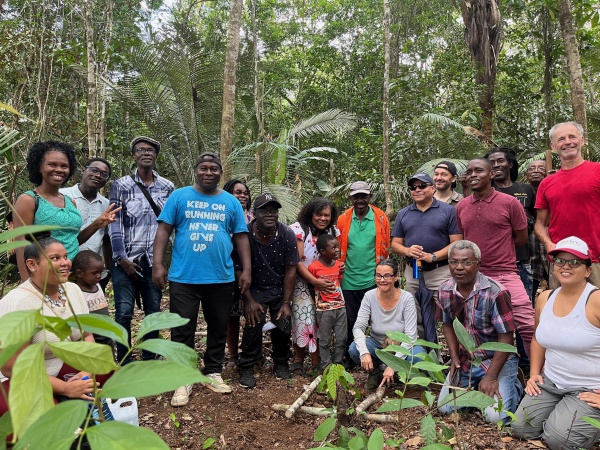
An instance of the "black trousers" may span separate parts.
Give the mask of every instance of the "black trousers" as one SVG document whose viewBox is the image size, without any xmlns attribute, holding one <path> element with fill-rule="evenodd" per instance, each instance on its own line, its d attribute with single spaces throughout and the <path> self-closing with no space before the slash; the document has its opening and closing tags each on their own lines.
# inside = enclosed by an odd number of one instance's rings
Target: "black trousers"
<svg viewBox="0 0 600 450">
<path fill-rule="evenodd" d="M 262 355 L 262 329 L 266 321 L 266 314 L 268 310 L 271 318 L 275 319 L 282 305 L 282 299 L 278 299 L 268 302 L 258 301 L 265 308 L 263 313 L 259 313 L 260 323 L 251 328 L 246 321 L 244 328 L 241 346 L 240 360 L 238 365 L 240 369 L 252 368 L 256 363 L 260 362 Z M 275 365 L 286 365 L 290 354 L 291 324 L 284 333 L 280 328 L 275 328 L 271 330 L 271 337 L 273 349 L 272 356 Z"/>
<path fill-rule="evenodd" d="M 204 317 L 207 327 L 207 347 L 204 357 L 204 374 L 221 373 L 225 350 L 227 331 L 227 326 L 234 300 L 234 283 L 210 284 L 189 284 L 170 282 L 170 312 L 179 314 L 181 317 L 191 319 L 187 324 L 171 329 L 171 341 L 182 343 L 193 349 L 199 309 L 201 303 Z"/>
<path fill-rule="evenodd" d="M 348 326 L 347 339 L 348 347 L 354 340 L 353 333 L 352 331 L 365 293 L 375 288 L 376 284 L 366 289 L 356 290 L 343 290 L 343 294 L 346 306 L 347 322 Z"/>
</svg>

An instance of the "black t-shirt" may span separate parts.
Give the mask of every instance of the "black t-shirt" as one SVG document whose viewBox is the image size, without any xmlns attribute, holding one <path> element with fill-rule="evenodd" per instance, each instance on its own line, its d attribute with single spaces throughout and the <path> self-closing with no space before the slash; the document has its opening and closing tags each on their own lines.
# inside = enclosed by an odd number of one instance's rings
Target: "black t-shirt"
<svg viewBox="0 0 600 450">
<path fill-rule="evenodd" d="M 536 215 L 535 207 L 536 195 L 531 185 L 522 183 L 515 182 L 513 185 L 507 188 L 501 188 L 495 185 L 494 188 L 498 191 L 513 196 L 523 205 L 528 221 L 528 233 L 532 234 Z M 530 258 L 528 246 L 527 244 L 516 248 L 517 261 L 523 261 Z"/>
<path fill-rule="evenodd" d="M 296 266 L 300 261 L 296 236 L 290 228 L 279 222 L 276 235 L 267 245 L 263 245 L 253 233 L 253 221 L 248 224 L 252 266 L 252 281 L 250 292 L 254 300 L 261 303 L 267 303 L 283 299 L 284 278 L 286 266 Z M 241 269 L 239 258 L 235 249 L 233 256 L 237 268 Z"/>
</svg>

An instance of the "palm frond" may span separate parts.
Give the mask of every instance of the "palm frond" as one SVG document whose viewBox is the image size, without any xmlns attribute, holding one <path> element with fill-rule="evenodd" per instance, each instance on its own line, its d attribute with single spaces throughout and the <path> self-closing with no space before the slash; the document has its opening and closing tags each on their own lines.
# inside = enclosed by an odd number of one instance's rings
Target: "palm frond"
<svg viewBox="0 0 600 450">
<path fill-rule="evenodd" d="M 352 129 L 356 126 L 356 118 L 353 114 L 337 109 L 331 109 L 304 120 L 293 127 L 287 134 L 289 139 L 293 140 L 297 138 L 307 137 L 316 134 L 332 134 L 343 133 Z"/>
<path fill-rule="evenodd" d="M 464 125 L 446 116 L 440 114 L 432 113 L 427 113 L 415 118 L 415 121 L 429 123 L 435 125 L 439 125 L 451 127 L 464 131 Z"/>
</svg>

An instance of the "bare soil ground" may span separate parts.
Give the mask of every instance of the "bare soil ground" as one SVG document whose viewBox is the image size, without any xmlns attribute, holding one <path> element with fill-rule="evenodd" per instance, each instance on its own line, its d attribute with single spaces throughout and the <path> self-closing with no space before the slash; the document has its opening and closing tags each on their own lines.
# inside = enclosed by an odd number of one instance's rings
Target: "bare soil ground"
<svg viewBox="0 0 600 450">
<path fill-rule="evenodd" d="M 255 367 L 257 386 L 253 389 L 242 388 L 238 383 L 239 377 L 237 371 L 224 371 L 223 377 L 234 390 L 230 395 L 218 394 L 201 385 L 195 385 L 188 406 L 176 408 L 170 405 L 171 393 L 140 399 L 139 404 L 140 425 L 156 431 L 172 449 L 199 449 L 205 448 L 234 450 L 243 449 L 306 449 L 318 447 L 319 443 L 313 440 L 314 432 L 325 418 L 298 413 L 291 419 L 286 419 L 283 412 L 276 412 L 270 407 L 274 404 L 290 404 L 303 393 L 304 389 L 317 375 L 297 375 L 289 380 L 277 380 L 271 368 Z M 504 449 L 509 450 L 546 448 L 540 441 L 525 442 L 510 437 L 510 430 L 499 430 L 497 426 L 484 422 L 478 412 L 459 416 L 458 433 L 453 418 L 435 415 L 457 434 L 461 446 L 455 445 L 454 449 Z M 381 428 L 386 438 L 397 439 L 401 437 L 406 439 L 402 448 L 417 449 L 426 445 L 419 433 L 419 421 L 426 411 L 418 408 L 401 411 L 398 424 L 379 424 L 357 421 L 352 424 L 368 435 L 376 428 Z M 308 399 L 305 406 L 332 407 L 331 402 L 326 395 L 314 392 Z M 364 389 L 366 374 L 358 367 L 351 372 L 355 380 L 355 388 L 361 392 L 363 398 L 371 393 Z M 205 338 L 197 335 L 196 348 L 201 355 L 205 347 Z M 394 386 L 386 391 L 386 398 L 398 398 L 394 391 L 401 386 Z M 416 387 L 407 395 L 414 398 L 420 398 L 422 392 Z M 200 317 L 198 331 L 204 331 L 205 325 Z M 370 407 L 368 412 L 373 412 L 382 403 Z M 138 320 L 142 319 L 142 313 L 138 312 Z M 162 335 L 168 338 L 168 330 Z M 267 344 L 265 354 L 270 349 Z M 207 445 L 214 439 L 212 446 Z"/>
</svg>

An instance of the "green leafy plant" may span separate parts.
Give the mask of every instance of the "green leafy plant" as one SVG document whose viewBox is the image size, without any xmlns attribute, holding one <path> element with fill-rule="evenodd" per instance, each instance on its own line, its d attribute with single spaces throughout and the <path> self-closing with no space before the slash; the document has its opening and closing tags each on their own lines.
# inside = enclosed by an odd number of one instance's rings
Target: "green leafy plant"
<svg viewBox="0 0 600 450">
<path fill-rule="evenodd" d="M 142 397 L 157 395 L 173 390 L 183 385 L 211 381 L 198 370 L 198 358 L 196 353 L 184 345 L 161 339 L 140 340 L 149 332 L 181 325 L 189 321 L 175 314 L 165 312 L 155 313 L 144 318 L 130 351 L 136 348 L 150 350 L 167 358 L 163 360 L 134 362 L 122 367 L 115 363 L 110 348 L 105 345 L 81 341 L 66 341 L 71 327 L 105 336 L 129 347 L 126 330 L 109 317 L 92 314 L 74 316 L 66 320 L 43 316 L 41 301 L 39 309 L 12 312 L 0 317 L 0 365 L 16 354 L 41 329 L 55 333 L 61 342 L 29 344 L 18 356 L 14 364 L 8 401 L 11 410 L 0 419 L 0 448 L 4 447 L 5 437 L 12 433 L 14 449 L 35 448 L 50 448 L 47 443 L 53 443 L 52 448 L 68 448 L 75 439 L 82 440 L 85 435 L 93 449 L 112 448 L 120 444 L 147 449 L 167 449 L 166 443 L 152 430 L 115 421 L 103 422 L 88 428 L 91 412 L 87 402 L 80 400 L 71 400 L 54 406 L 52 389 L 45 368 L 44 353 L 46 345 L 62 361 L 78 370 L 90 372 L 94 376 L 115 371 L 102 388 L 101 396 L 105 398 Z M 41 226 L 26 226 L 10 232 L 0 233 L 0 241 L 19 235 L 37 231 Z M 100 390 L 94 390 L 94 402 L 100 405 Z M 16 241 L 11 246 L 21 245 L 23 241 Z"/>
</svg>

